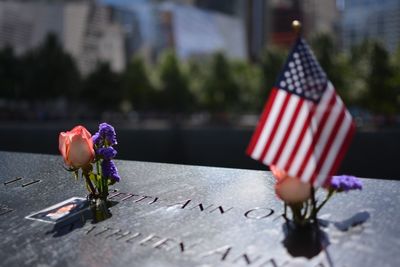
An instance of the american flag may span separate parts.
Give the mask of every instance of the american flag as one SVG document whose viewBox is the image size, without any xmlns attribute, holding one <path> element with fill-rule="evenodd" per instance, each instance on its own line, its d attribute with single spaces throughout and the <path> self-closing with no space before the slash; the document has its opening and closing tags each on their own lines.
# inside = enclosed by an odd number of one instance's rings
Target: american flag
<svg viewBox="0 0 400 267">
<path fill-rule="evenodd" d="M 274 165 L 291 176 L 298 177 L 301 181 L 310 183 L 317 187 L 323 185 L 328 182 L 337 169 L 346 152 L 351 139 L 355 131 L 355 125 L 351 116 L 318 62 L 309 46 L 302 38 L 298 38 L 287 60 L 278 80 L 273 88 L 247 150 L 249 156 L 267 165 Z"/>
</svg>

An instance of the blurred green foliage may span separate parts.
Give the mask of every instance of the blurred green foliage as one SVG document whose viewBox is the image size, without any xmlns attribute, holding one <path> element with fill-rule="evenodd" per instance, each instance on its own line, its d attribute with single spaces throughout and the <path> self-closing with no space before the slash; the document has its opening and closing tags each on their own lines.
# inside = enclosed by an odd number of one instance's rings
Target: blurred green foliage
<svg viewBox="0 0 400 267">
<path fill-rule="evenodd" d="M 165 112 L 179 114 L 205 111 L 216 114 L 233 113 L 260 113 L 283 66 L 288 51 L 276 48 L 266 48 L 259 64 L 254 64 L 244 61 L 230 60 L 221 53 L 209 57 L 181 62 L 172 51 L 167 51 L 155 65 L 148 65 L 139 57 L 134 57 L 127 65 L 124 73 L 114 73 L 108 63 L 100 62 L 95 70 L 85 77 L 81 77 L 76 65 L 71 56 L 67 54 L 54 36 L 50 35 L 39 47 L 21 56 L 16 56 L 12 48 L 6 47 L 0 51 L 0 98 L 19 100 L 50 100 L 63 97 L 71 102 L 77 102 L 99 111 L 124 111 Z M 389 115 L 398 114 L 400 110 L 400 48 L 394 54 L 389 54 L 379 43 L 367 41 L 346 53 L 339 50 L 337 45 L 328 35 L 319 35 L 312 39 L 310 43 L 322 67 L 347 105 L 362 108 L 377 114 Z"/>
</svg>

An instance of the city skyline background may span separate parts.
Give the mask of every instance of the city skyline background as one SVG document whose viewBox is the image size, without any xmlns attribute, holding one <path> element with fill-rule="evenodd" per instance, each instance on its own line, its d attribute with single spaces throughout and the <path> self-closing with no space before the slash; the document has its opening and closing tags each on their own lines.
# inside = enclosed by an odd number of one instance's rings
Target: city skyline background
<svg viewBox="0 0 400 267">
<path fill-rule="evenodd" d="M 230 0 L 134 0 L 74 0 L 66 1 L 34 0 L 0 0 L 0 139 L 8 141 L 0 143 L 0 150 L 57 153 L 55 135 L 78 124 L 86 124 L 93 132 L 98 122 L 106 121 L 116 126 L 122 133 L 121 143 L 129 144 L 119 150 L 119 156 L 124 159 L 245 168 L 266 169 L 245 156 L 244 151 L 264 105 L 296 37 L 290 23 L 295 19 L 302 21 L 302 34 L 310 44 L 323 68 L 356 120 L 359 131 L 341 170 L 367 177 L 400 177 L 395 163 L 400 149 L 399 133 L 400 125 L 400 0 Z M 156 144 L 150 151 L 145 144 Z M 394 166 L 381 170 L 375 166 Z"/>
</svg>

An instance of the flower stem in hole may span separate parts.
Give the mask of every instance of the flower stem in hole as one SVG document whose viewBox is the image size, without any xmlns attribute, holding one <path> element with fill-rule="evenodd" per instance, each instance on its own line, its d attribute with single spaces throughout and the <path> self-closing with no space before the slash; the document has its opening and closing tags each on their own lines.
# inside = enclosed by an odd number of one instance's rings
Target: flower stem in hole
<svg viewBox="0 0 400 267">
<path fill-rule="evenodd" d="M 85 180 L 87 185 L 90 190 L 89 190 L 91 195 L 94 196 L 96 195 L 96 191 L 93 185 L 90 180 L 89 176 L 86 174 L 84 174 Z"/>
</svg>

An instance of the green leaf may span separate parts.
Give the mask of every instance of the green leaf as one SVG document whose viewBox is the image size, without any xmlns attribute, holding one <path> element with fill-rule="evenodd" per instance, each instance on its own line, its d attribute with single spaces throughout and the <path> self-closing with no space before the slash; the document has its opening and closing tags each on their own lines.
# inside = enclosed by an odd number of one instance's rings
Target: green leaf
<svg viewBox="0 0 400 267">
<path fill-rule="evenodd" d="M 99 184 L 98 175 L 94 174 L 95 173 L 90 173 L 89 178 L 94 184 L 97 189 L 99 188 Z"/>
<path fill-rule="evenodd" d="M 74 170 L 74 176 L 75 180 L 78 180 L 79 176 L 79 173 L 77 169 L 75 172 Z"/>
</svg>

